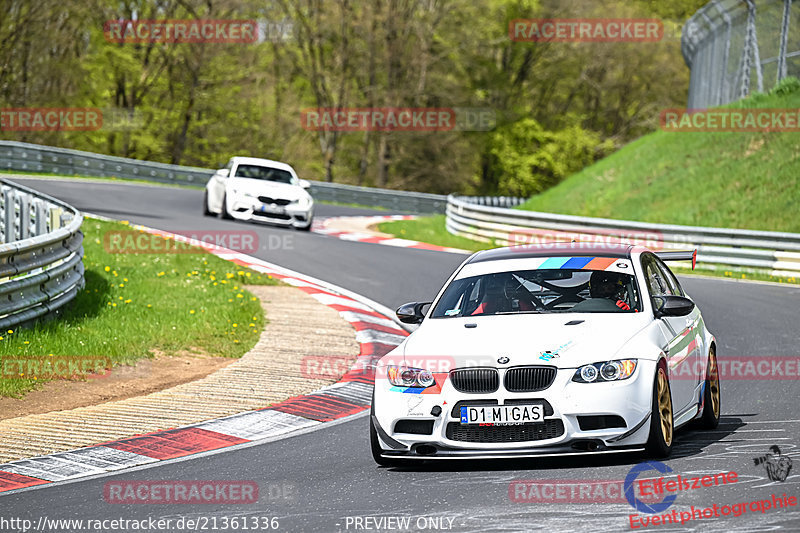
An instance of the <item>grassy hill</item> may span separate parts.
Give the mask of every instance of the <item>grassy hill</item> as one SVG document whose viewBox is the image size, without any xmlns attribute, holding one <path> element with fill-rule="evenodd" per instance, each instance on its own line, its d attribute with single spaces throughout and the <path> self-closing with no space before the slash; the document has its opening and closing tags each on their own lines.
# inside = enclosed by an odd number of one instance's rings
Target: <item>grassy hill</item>
<svg viewBox="0 0 800 533">
<path fill-rule="evenodd" d="M 612 155 L 570 177 L 558 185 L 532 198 L 519 208 L 537 211 L 662 223 L 800 232 L 800 133 L 774 132 L 741 133 L 719 132 L 675 132 L 657 131 L 631 143 Z M 800 81 L 791 77 L 768 94 L 757 94 L 728 107 L 800 109 Z"/>
</svg>

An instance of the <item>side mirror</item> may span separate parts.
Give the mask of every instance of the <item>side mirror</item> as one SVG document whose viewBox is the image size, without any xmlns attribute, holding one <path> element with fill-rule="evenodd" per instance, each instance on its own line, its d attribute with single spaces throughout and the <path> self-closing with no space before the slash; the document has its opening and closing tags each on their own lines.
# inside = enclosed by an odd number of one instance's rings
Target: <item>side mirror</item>
<svg viewBox="0 0 800 533">
<path fill-rule="evenodd" d="M 302 188 L 307 190 L 311 188 L 311 184 L 309 181 L 302 179 L 300 179 L 298 184 L 302 187 Z"/>
<path fill-rule="evenodd" d="M 653 302 L 655 309 L 655 314 L 656 318 L 660 318 L 664 316 L 678 317 L 687 315 L 692 312 L 695 306 L 694 302 L 690 299 L 682 296 L 670 295 L 659 296 L 653 297 Z"/>
<path fill-rule="evenodd" d="M 408 303 L 401 306 L 396 310 L 396 315 L 401 322 L 409 324 L 418 324 L 423 321 L 424 317 L 423 307 L 431 304 L 433 302 L 411 302 L 413 303 Z"/>
<path fill-rule="evenodd" d="M 229 175 L 229 169 L 224 168 L 222 169 L 217 170 L 215 174 L 220 177 L 227 178 Z"/>
</svg>

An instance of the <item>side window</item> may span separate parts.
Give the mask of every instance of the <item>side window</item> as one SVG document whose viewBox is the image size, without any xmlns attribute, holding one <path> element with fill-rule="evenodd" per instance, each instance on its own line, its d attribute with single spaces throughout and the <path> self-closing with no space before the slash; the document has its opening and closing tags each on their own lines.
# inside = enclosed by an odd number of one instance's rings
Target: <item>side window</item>
<svg viewBox="0 0 800 533">
<path fill-rule="evenodd" d="M 663 278 L 667 284 L 670 291 L 668 294 L 680 296 L 684 296 L 685 294 L 677 279 L 669 269 L 660 259 L 656 258 L 654 262 L 657 264 L 662 274 Z"/>
<path fill-rule="evenodd" d="M 651 296 L 667 295 L 671 293 L 661 271 L 653 258 L 649 256 L 645 256 L 642 260 L 643 267 L 649 291 Z"/>
</svg>

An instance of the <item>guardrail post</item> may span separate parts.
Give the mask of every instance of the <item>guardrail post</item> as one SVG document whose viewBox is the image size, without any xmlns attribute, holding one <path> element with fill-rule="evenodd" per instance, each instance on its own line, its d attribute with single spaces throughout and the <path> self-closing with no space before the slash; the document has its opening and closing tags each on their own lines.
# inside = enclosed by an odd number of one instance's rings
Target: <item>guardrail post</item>
<svg viewBox="0 0 800 533">
<path fill-rule="evenodd" d="M 27 239 L 30 235 L 31 215 L 30 207 L 31 203 L 31 195 L 23 193 L 19 195 L 19 240 Z"/>
<path fill-rule="evenodd" d="M 46 203 L 40 199 L 34 199 L 35 221 L 35 235 L 45 235 L 48 231 L 48 219 L 47 221 L 48 213 Z"/>
<path fill-rule="evenodd" d="M 16 194 L 14 190 L 10 188 L 5 188 L 3 191 L 3 208 L 4 226 L 3 243 L 10 243 L 17 240 L 16 235 Z"/>
</svg>

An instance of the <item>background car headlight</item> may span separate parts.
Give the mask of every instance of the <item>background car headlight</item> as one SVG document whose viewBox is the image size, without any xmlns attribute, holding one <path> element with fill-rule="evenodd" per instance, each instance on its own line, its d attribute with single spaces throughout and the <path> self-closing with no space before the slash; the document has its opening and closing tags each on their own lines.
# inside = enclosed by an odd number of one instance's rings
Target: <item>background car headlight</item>
<svg viewBox="0 0 800 533">
<path fill-rule="evenodd" d="M 435 380 L 431 372 L 427 370 L 391 365 L 387 367 L 387 373 L 389 381 L 393 386 L 410 387 L 417 387 L 426 388 L 435 385 Z"/>
<path fill-rule="evenodd" d="M 571 381 L 583 383 L 602 382 L 616 381 L 627 379 L 633 375 L 637 365 L 637 360 L 634 359 L 616 360 L 585 365 L 577 369 Z"/>
</svg>

